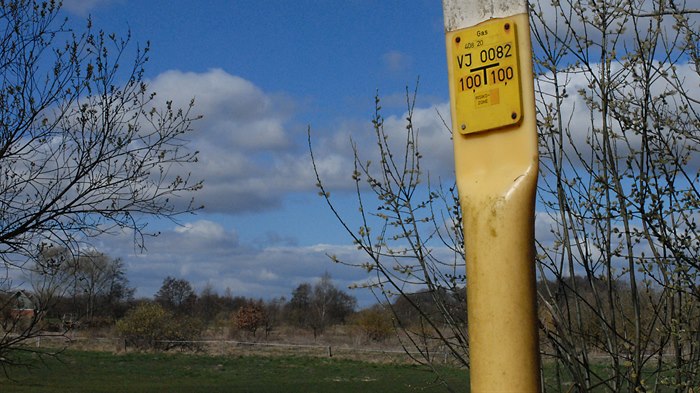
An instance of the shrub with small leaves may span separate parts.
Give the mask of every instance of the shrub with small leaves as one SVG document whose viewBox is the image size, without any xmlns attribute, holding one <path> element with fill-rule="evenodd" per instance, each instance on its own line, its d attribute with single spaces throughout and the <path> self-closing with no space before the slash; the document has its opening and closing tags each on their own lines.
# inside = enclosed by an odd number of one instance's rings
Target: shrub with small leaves
<svg viewBox="0 0 700 393">
<path fill-rule="evenodd" d="M 358 312 L 352 317 L 351 323 L 361 332 L 365 335 L 368 340 L 375 341 L 382 341 L 389 337 L 394 331 L 391 312 L 380 305 L 376 305 Z"/>
<path fill-rule="evenodd" d="M 182 348 L 189 349 L 196 348 L 196 343 L 191 342 L 200 338 L 204 327 L 201 322 L 193 318 L 185 316 L 177 317 L 157 303 L 146 302 L 127 312 L 124 318 L 118 321 L 116 325 L 117 330 L 125 339 L 128 345 L 141 349 L 154 349 L 167 350 L 175 348 Z"/>
<path fill-rule="evenodd" d="M 259 328 L 264 326 L 267 318 L 265 311 L 261 304 L 249 303 L 238 310 L 233 316 L 233 323 L 236 328 L 242 330 L 252 333 L 254 337 L 256 332 Z"/>
</svg>

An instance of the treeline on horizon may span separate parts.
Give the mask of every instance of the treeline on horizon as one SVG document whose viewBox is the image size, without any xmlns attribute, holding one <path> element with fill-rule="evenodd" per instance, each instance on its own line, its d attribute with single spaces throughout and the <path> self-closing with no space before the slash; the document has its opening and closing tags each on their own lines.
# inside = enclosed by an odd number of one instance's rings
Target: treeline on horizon
<svg viewBox="0 0 700 393">
<path fill-rule="evenodd" d="M 221 295 L 209 284 L 197 293 L 188 280 L 169 276 L 165 278 L 158 292 L 151 298 L 135 298 L 122 261 L 94 251 L 76 258 L 64 249 L 47 247 L 27 277 L 32 289 L 6 289 L 0 293 L 0 325 L 4 332 L 62 334 L 75 331 L 99 330 L 123 337 L 132 345 L 141 348 L 167 349 L 191 346 L 187 341 L 197 340 L 223 328 L 251 339 L 268 339 L 270 334 L 285 326 L 312 334 L 315 339 L 334 325 L 350 325 L 368 341 L 383 341 L 395 333 L 395 326 L 409 327 L 420 326 L 426 318 L 436 318 L 442 311 L 434 303 L 434 296 L 426 291 L 396 296 L 391 304 L 378 303 L 358 310 L 356 297 L 335 286 L 328 272 L 315 283 L 306 282 L 297 286 L 288 296 L 265 300 L 236 295 L 230 287 Z M 632 297 L 625 284 L 601 279 L 590 280 L 576 276 L 566 280 L 539 280 L 538 293 L 557 299 L 562 305 L 577 298 L 591 303 L 590 312 L 608 312 L 603 309 L 594 309 L 594 300 L 601 296 L 615 298 L 620 310 L 632 312 Z M 437 288 L 455 321 L 467 328 L 466 290 Z M 647 287 L 640 298 L 650 300 L 642 303 L 644 314 L 654 318 L 653 299 L 661 294 Z M 583 337 L 594 339 L 600 336 L 604 327 L 593 323 L 596 318 L 582 318 L 592 322 L 584 324 Z M 553 330 L 547 325 L 555 323 L 546 307 L 541 306 L 539 310 L 544 332 Z M 631 324 L 622 330 L 635 329 Z"/>
<path fill-rule="evenodd" d="M 341 324 L 354 324 L 371 340 L 380 340 L 389 336 L 393 330 L 389 313 L 376 306 L 358 311 L 356 298 L 336 286 L 328 272 L 315 282 L 303 282 L 292 290 L 289 296 L 265 300 L 237 295 L 229 287 L 221 294 L 209 284 L 197 292 L 187 279 L 167 276 L 156 294 L 151 298 L 134 298 L 135 289 L 130 286 L 123 261 L 95 251 L 76 256 L 66 249 L 47 245 L 41 252 L 40 256 L 27 271 L 25 289 L 7 287 L 0 289 L 0 329 L 5 333 L 9 332 L 26 337 L 82 331 L 90 331 L 120 336 L 136 347 L 168 349 L 175 346 L 190 346 L 186 343 L 165 344 L 161 341 L 191 341 L 225 329 L 241 336 L 256 339 L 266 338 L 278 327 L 287 326 L 313 334 L 314 339 L 323 333 L 328 327 Z"/>
</svg>

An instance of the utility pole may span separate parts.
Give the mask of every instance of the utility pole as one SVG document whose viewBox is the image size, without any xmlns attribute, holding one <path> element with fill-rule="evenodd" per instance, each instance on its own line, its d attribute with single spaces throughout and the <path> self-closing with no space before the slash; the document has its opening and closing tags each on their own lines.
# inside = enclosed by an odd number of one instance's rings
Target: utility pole
<svg viewBox="0 0 700 393">
<path fill-rule="evenodd" d="M 462 210 L 466 257 L 470 374 L 471 392 L 537 392 L 541 391 L 536 298 L 536 285 L 534 243 L 534 213 L 538 168 L 538 152 L 528 8 L 527 0 L 443 0 L 457 186 Z"/>
</svg>

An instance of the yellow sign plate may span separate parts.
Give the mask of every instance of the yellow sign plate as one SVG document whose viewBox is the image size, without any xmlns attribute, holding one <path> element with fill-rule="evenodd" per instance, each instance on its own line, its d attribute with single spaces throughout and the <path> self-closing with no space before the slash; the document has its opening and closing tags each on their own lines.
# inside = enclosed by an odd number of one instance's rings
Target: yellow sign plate
<svg viewBox="0 0 700 393">
<path fill-rule="evenodd" d="M 494 19 L 469 28 L 451 32 L 446 35 L 447 42 L 448 70 L 456 111 L 456 126 L 461 133 L 465 134 L 489 130 L 520 123 L 522 113 L 519 63 L 515 23 L 508 19 Z"/>
</svg>

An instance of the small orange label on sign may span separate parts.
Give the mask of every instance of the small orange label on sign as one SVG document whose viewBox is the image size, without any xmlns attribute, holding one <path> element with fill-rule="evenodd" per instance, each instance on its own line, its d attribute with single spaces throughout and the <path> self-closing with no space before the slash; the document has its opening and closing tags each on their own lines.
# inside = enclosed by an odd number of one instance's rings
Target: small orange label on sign
<svg viewBox="0 0 700 393">
<path fill-rule="evenodd" d="M 475 102 L 475 107 L 478 108 L 494 105 L 500 104 L 499 95 L 500 89 L 492 89 L 492 90 L 476 94 L 474 98 Z"/>
</svg>

